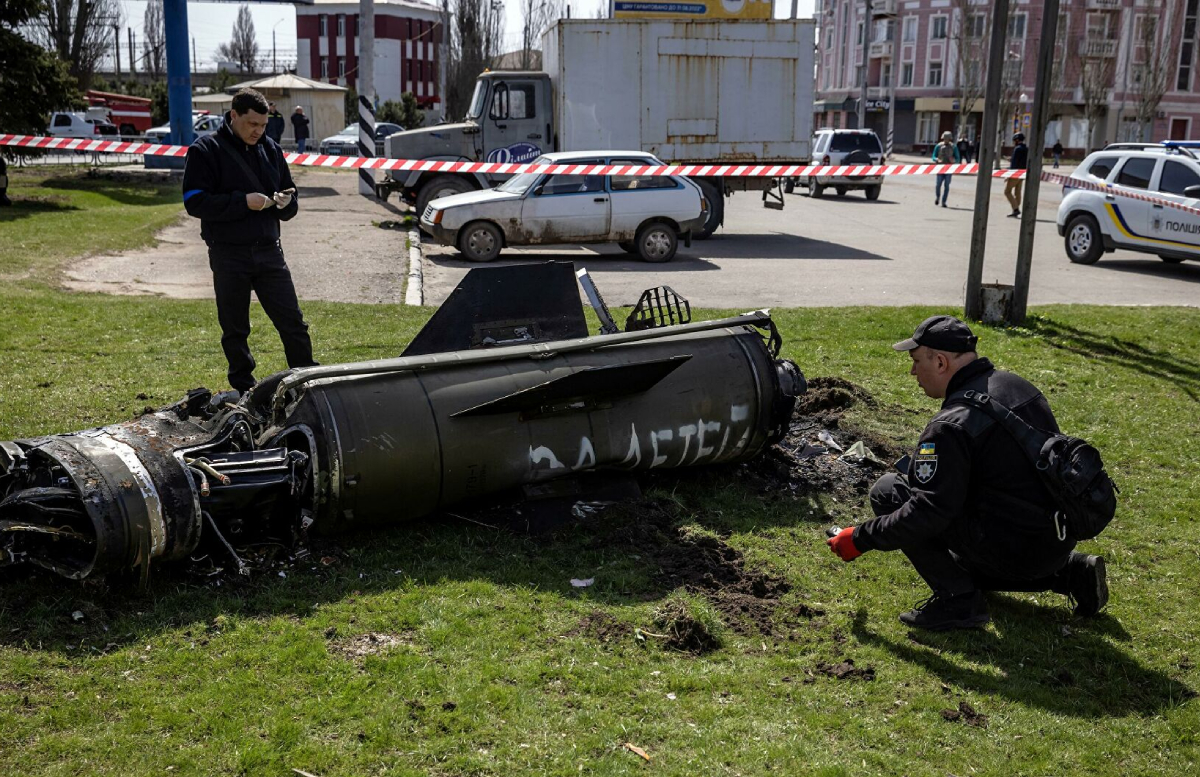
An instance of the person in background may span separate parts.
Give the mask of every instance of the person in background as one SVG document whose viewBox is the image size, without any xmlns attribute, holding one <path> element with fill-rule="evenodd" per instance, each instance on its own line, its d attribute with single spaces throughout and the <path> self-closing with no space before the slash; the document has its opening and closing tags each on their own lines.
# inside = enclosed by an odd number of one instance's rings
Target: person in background
<svg viewBox="0 0 1200 777">
<path fill-rule="evenodd" d="M 286 125 L 284 117 L 276 108 L 274 102 L 269 102 L 268 107 L 266 134 L 278 144 L 281 143 L 282 136 Z"/>
<path fill-rule="evenodd" d="M 972 160 L 971 144 L 965 136 L 959 138 L 957 145 L 961 162 L 969 164 Z"/>
<path fill-rule="evenodd" d="M 1017 132 L 1012 136 L 1015 146 L 1010 159 L 1010 170 L 1026 170 L 1028 163 L 1028 148 L 1025 142 L 1025 134 Z M 1005 195 L 1012 208 L 1010 217 L 1015 218 L 1020 217 L 1020 208 L 1024 179 L 1016 177 L 1007 179 Z"/>
<path fill-rule="evenodd" d="M 8 182 L 7 169 L 7 164 L 3 157 L 4 156 L 0 156 L 0 206 L 11 206 L 12 202 L 7 195 Z"/>
<path fill-rule="evenodd" d="M 953 134 L 948 131 L 942 133 L 941 141 L 934 148 L 931 160 L 938 164 L 954 164 L 961 161 L 958 148 L 953 141 Z M 943 208 L 947 207 L 946 200 L 948 196 L 952 175 L 948 173 L 938 173 L 936 177 L 935 190 L 935 205 L 940 204 Z"/>
<path fill-rule="evenodd" d="M 291 122 L 293 127 L 294 135 L 297 145 L 298 153 L 306 153 L 306 143 L 309 136 L 309 120 L 304 113 L 304 109 L 297 104 L 291 117 Z"/>
<path fill-rule="evenodd" d="M 1061 159 L 1063 152 L 1063 147 L 1060 141 L 1056 141 L 1052 148 L 1053 162 L 1053 168 L 1059 168 Z"/>
</svg>

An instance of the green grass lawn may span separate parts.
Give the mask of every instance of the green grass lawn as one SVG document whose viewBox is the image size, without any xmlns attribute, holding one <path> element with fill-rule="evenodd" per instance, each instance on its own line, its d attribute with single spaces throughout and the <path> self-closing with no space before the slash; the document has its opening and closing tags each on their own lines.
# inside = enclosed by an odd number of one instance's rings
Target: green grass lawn
<svg viewBox="0 0 1200 777">
<path fill-rule="evenodd" d="M 739 468 L 663 476 L 647 485 L 661 524 L 648 530 L 636 512 L 620 510 L 546 534 L 527 535 L 450 518 L 340 539 L 311 561 L 222 586 L 182 568 L 157 571 L 145 592 L 119 580 L 78 586 L 23 569 L 0 571 L 0 774 L 208 774 L 423 775 L 619 774 L 1179 775 L 1197 773 L 1200 549 L 1200 313 L 1187 308 L 1038 307 L 1025 329 L 980 328 L 982 353 L 1043 387 L 1063 427 L 1098 444 L 1123 492 L 1117 523 L 1086 548 L 1108 558 L 1112 603 L 1099 619 L 1075 620 L 1059 595 L 995 595 L 986 631 L 942 635 L 910 632 L 894 618 L 926 594 L 900 554 L 870 553 L 847 566 L 828 553 L 822 530 L 868 514 L 861 495 L 763 493 Z M 140 245 L 179 211 L 165 191 L 153 205 L 122 202 L 124 187 L 69 180 L 58 185 L 62 205 L 13 219 L 0 210 L 0 268 L 32 278 L 0 290 L 0 440 L 102 425 L 172 401 L 194 386 L 224 387 L 213 303 L 62 293 L 45 280 L 71 255 Z M 931 308 L 776 310 L 788 355 L 810 376 L 845 377 L 876 399 L 849 408 L 842 424 L 907 447 L 935 408 L 907 374 L 907 359 L 890 350 Z M 788 584 L 768 635 L 721 611 L 720 648 L 699 655 L 669 650 L 656 638 L 665 606 L 681 601 L 711 621 L 719 617 L 703 599 L 683 597 L 657 574 L 655 547 L 699 563 L 714 542 L 740 552 L 748 572 Z M 318 358 L 326 363 L 396 355 L 423 323 L 429 310 L 306 302 Z M 252 344 L 264 374 L 284 366 L 280 342 L 257 307 Z M 875 678 L 834 679 L 821 668 L 849 660 Z M 942 716 L 964 702 L 988 719 L 978 726 Z M 13 227 L 44 242 L 34 252 L 7 239 Z M 96 233 L 75 229 L 76 220 L 94 219 Z M 588 576 L 596 585 L 578 590 L 568 580 Z M 628 742 L 648 752 L 648 763 L 623 746 Z M 28 180 L 32 192 L 54 188 Z"/>
</svg>

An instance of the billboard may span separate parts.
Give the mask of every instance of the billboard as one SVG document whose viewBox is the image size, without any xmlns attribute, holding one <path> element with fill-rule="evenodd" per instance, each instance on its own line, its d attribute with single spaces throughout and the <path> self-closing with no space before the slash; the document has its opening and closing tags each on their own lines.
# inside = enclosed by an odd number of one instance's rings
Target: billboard
<svg viewBox="0 0 1200 777">
<path fill-rule="evenodd" d="M 695 0 L 679 2 L 669 2 L 665 0 L 612 0 L 612 18 L 657 18 L 712 19 L 772 19 L 772 0 Z"/>
</svg>

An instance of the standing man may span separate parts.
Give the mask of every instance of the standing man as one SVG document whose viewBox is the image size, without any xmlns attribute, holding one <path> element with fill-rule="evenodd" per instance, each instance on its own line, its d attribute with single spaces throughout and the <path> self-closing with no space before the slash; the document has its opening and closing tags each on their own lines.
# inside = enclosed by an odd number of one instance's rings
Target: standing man
<svg viewBox="0 0 1200 777">
<path fill-rule="evenodd" d="M 1010 170 L 1026 170 L 1028 161 L 1028 148 L 1025 144 L 1025 136 L 1020 132 L 1013 134 L 1014 149 L 1010 159 Z M 1008 179 L 1005 188 L 1005 195 L 1012 208 L 1010 217 L 1015 218 L 1020 217 L 1020 208 L 1024 179 L 1014 177 Z"/>
<path fill-rule="evenodd" d="M 972 160 L 971 149 L 971 145 L 965 136 L 961 136 L 956 144 L 958 149 L 961 162 L 969 164 Z"/>
<path fill-rule="evenodd" d="M 1063 152 L 1063 147 L 1060 140 L 1057 140 L 1052 148 L 1053 162 L 1053 168 L 1059 168 L 1061 159 Z"/>
<path fill-rule="evenodd" d="M 933 148 L 932 159 L 936 164 L 954 164 L 960 161 L 959 151 L 953 141 L 953 135 L 949 130 L 941 135 L 941 141 Z M 946 201 L 948 194 L 952 177 L 951 173 L 938 173 L 936 177 L 935 190 L 935 206 L 940 203 L 943 208 L 947 207 Z"/>
<path fill-rule="evenodd" d="M 228 362 L 228 376 L 231 387 L 243 393 L 255 384 L 253 373 L 256 364 L 246 342 L 251 330 L 249 314 L 250 295 L 253 290 L 282 339 L 289 368 L 315 366 L 307 325 L 299 307 L 294 286 L 280 244 L 280 221 L 292 220 L 298 209 L 295 188 L 280 146 L 264 134 L 268 123 L 268 103 L 258 91 L 244 88 L 233 97 L 232 108 L 217 133 L 198 139 L 188 150 L 182 186 L 185 208 L 189 215 L 201 219 L 201 235 L 208 246 L 209 262 L 213 277 L 223 349 Z"/>
<path fill-rule="evenodd" d="M 4 156 L 0 156 L 0 206 L 11 206 L 12 202 L 7 195 L 8 181 L 7 168 L 7 164 L 3 157 Z"/>
<path fill-rule="evenodd" d="M 268 104 L 268 115 L 266 133 L 276 144 L 280 144 L 281 140 L 286 124 L 283 114 L 277 110 L 274 101 Z"/>
<path fill-rule="evenodd" d="M 304 110 L 301 106 L 297 105 L 291 117 L 291 121 L 294 133 L 294 137 L 297 143 L 298 153 L 306 153 L 306 142 L 309 136 L 309 119 L 304 115 Z"/>
<path fill-rule="evenodd" d="M 843 529 L 827 543 L 846 562 L 870 550 L 902 550 L 934 593 L 923 604 L 899 617 L 907 625 L 935 630 L 979 627 L 990 620 L 983 591 L 1058 592 L 1074 599 L 1076 616 L 1094 616 L 1108 601 L 1104 558 L 1074 552 L 1074 541 L 1059 539 L 1054 518 L 1056 507 L 1036 470 L 1014 438 L 984 410 L 951 401 L 966 389 L 990 395 L 1032 426 L 1055 433 L 1059 429 L 1048 402 L 1039 390 L 1018 375 L 999 370 L 975 352 L 977 337 L 958 319 L 945 315 L 928 318 L 917 327 L 912 337 L 892 347 L 911 356 L 911 373 L 928 396 L 945 401 L 925 429 L 906 472 L 884 474 L 871 489 L 870 500 L 875 517 L 855 527 Z"/>
</svg>

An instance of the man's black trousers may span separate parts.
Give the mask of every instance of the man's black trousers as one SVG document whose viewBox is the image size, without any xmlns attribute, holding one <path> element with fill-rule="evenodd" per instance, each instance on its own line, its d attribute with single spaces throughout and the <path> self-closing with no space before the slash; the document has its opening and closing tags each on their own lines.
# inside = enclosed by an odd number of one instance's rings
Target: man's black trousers
<svg viewBox="0 0 1200 777">
<path fill-rule="evenodd" d="M 1071 554 L 1070 547 L 1044 548 L 1031 548 L 1024 558 L 997 558 L 986 545 L 973 544 L 962 529 L 964 522 L 959 520 L 945 532 L 920 544 L 901 548 L 918 573 L 936 594 L 950 596 L 979 591 L 1037 592 L 1052 591 L 1065 594 L 1070 592 L 1067 564 Z M 910 488 L 906 477 L 898 473 L 888 473 L 879 478 L 870 491 L 871 506 L 877 516 L 889 514 L 904 504 L 910 496 Z"/>
<path fill-rule="evenodd" d="M 232 388 L 245 392 L 255 384 L 253 373 L 256 363 L 249 349 L 247 339 L 251 331 L 249 311 L 251 290 L 256 294 L 264 310 L 280 335 L 289 368 L 315 366 L 307 325 L 302 316 L 291 276 L 278 240 L 257 245 L 210 244 L 209 261 L 213 276 L 219 323 L 222 330 L 222 347 L 228 363 L 228 379 Z"/>
</svg>

